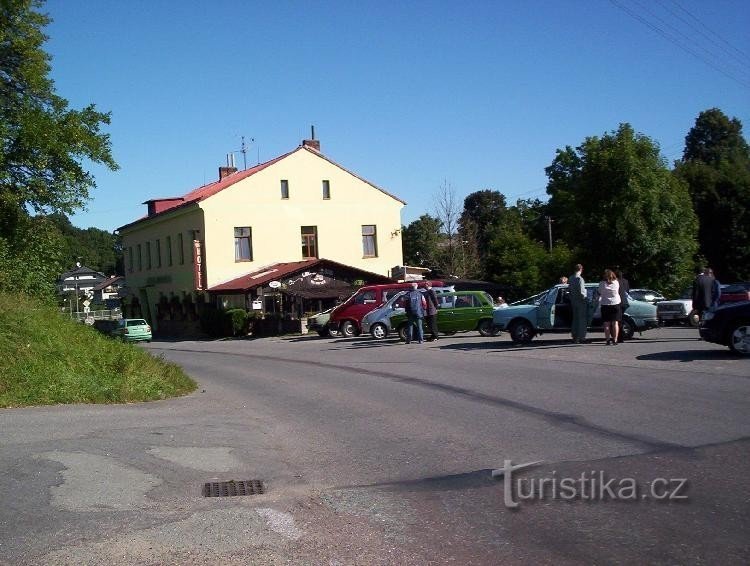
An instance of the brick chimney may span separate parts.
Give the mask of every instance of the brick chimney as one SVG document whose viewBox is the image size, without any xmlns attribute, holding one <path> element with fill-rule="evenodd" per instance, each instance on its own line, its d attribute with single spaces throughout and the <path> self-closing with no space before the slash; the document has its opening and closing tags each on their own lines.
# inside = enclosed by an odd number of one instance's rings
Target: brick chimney
<svg viewBox="0 0 750 566">
<path fill-rule="evenodd" d="M 219 180 L 221 180 L 230 175 L 238 171 L 239 170 L 235 167 L 230 167 L 226 166 L 228 167 L 219 167 Z"/>
<path fill-rule="evenodd" d="M 302 141 L 302 146 L 305 147 L 312 149 L 318 152 L 320 152 L 320 141 L 318 140 L 313 140 L 315 139 L 309 140 L 307 139 Z"/>
<path fill-rule="evenodd" d="M 302 142 L 302 146 L 312 149 L 320 153 L 320 141 L 315 139 L 315 133 L 314 126 L 311 126 L 311 139 L 304 139 Z"/>
</svg>

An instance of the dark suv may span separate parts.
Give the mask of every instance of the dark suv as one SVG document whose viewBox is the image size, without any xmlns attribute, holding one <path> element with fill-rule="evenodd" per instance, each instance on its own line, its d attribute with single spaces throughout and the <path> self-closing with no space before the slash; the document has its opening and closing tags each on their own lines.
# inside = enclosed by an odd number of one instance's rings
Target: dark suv
<svg viewBox="0 0 750 566">
<path fill-rule="evenodd" d="M 716 343 L 727 346 L 735 353 L 746 356 L 750 355 L 750 301 L 735 303 L 727 303 L 704 313 L 703 318 L 699 326 L 699 331 L 701 338 L 709 342 Z"/>
</svg>

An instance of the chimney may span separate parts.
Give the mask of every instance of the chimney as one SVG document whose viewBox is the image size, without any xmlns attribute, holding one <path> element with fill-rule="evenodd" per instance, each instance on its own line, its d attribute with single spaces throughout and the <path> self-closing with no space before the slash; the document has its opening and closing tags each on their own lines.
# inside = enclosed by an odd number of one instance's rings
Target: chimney
<svg viewBox="0 0 750 566">
<path fill-rule="evenodd" d="M 227 153 L 227 167 L 219 167 L 219 181 L 230 175 L 234 173 L 238 170 L 235 166 L 234 157 L 234 153 Z"/>
<path fill-rule="evenodd" d="M 239 170 L 235 167 L 219 167 L 219 180 L 221 180 L 230 175 L 238 171 Z"/>
<path fill-rule="evenodd" d="M 312 149 L 320 153 L 320 141 L 315 139 L 315 133 L 314 126 L 311 126 L 311 139 L 306 139 L 302 141 L 302 146 Z"/>
<path fill-rule="evenodd" d="M 305 147 L 312 149 L 318 152 L 320 152 L 320 140 L 316 140 L 312 139 L 314 140 L 303 140 L 302 142 L 302 146 Z"/>
</svg>

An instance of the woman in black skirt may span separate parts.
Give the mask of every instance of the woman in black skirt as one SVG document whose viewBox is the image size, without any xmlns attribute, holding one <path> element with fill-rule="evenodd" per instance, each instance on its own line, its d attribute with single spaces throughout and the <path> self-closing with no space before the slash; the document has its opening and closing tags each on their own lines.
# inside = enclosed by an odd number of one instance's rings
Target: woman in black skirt
<svg viewBox="0 0 750 566">
<path fill-rule="evenodd" d="M 599 291 L 601 310 L 601 314 L 606 342 L 606 344 L 616 346 L 619 332 L 619 320 L 621 320 L 621 300 L 619 292 L 619 283 L 615 274 L 611 269 L 605 269 L 603 279 L 599 285 Z"/>
</svg>

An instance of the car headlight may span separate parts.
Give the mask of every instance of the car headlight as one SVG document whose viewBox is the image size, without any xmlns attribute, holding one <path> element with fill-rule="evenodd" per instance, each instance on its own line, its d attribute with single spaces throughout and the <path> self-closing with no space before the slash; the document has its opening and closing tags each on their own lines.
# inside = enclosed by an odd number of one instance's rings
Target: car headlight
<svg viewBox="0 0 750 566">
<path fill-rule="evenodd" d="M 715 317 L 715 313 L 712 311 L 708 311 L 704 313 L 703 317 L 703 321 L 707 321 L 712 319 Z"/>
</svg>

